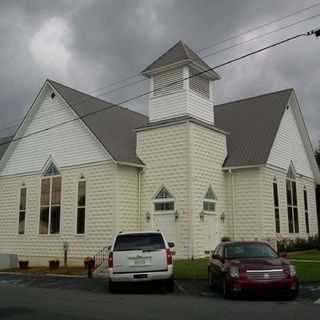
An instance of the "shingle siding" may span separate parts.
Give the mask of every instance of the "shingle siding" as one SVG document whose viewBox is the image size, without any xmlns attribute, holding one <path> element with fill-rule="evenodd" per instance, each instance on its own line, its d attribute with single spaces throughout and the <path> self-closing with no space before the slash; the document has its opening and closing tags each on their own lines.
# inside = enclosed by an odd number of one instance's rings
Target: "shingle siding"
<svg viewBox="0 0 320 320">
<path fill-rule="evenodd" d="M 63 262 L 63 241 L 69 241 L 69 255 L 70 263 L 82 264 L 84 256 L 92 256 L 101 248 L 109 244 L 113 233 L 112 226 L 112 217 L 114 213 L 113 192 L 113 165 L 111 162 L 107 164 L 66 170 L 62 170 L 62 199 L 61 230 L 59 235 L 39 235 L 39 227 L 40 175 L 0 178 L 0 253 L 17 253 L 20 259 L 28 259 L 32 265 L 47 264 L 49 259 L 56 258 Z M 77 185 L 81 175 L 85 177 L 87 185 L 86 235 L 76 235 L 76 205 Z M 24 235 L 17 235 L 18 221 L 19 191 L 23 182 L 27 190 L 26 229 Z"/>
</svg>

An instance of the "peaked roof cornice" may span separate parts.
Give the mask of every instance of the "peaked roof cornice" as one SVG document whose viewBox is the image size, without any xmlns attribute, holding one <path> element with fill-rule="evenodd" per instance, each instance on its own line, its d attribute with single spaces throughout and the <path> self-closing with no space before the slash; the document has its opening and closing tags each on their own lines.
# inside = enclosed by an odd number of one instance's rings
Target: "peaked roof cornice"
<svg viewBox="0 0 320 320">
<path fill-rule="evenodd" d="M 210 70 L 212 68 L 202 59 L 188 46 L 184 42 L 180 41 L 173 46 L 142 71 L 142 74 L 148 77 L 155 73 L 160 72 L 164 70 L 169 68 L 173 68 L 182 65 L 187 65 L 192 64 L 198 69 L 202 71 L 209 70 L 206 74 L 206 75 L 214 80 L 220 79 L 220 77 L 214 70 Z"/>
</svg>

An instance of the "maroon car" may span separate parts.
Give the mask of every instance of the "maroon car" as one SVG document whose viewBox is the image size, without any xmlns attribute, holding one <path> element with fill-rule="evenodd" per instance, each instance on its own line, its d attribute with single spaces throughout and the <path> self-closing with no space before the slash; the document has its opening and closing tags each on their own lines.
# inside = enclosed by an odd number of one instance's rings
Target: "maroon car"
<svg viewBox="0 0 320 320">
<path fill-rule="evenodd" d="M 289 299 L 293 299 L 296 297 L 299 289 L 299 281 L 297 277 L 295 267 L 289 263 L 285 254 L 279 256 L 270 245 L 264 242 L 246 242 L 242 241 L 240 242 L 223 242 L 215 249 L 212 255 L 209 259 L 208 270 L 208 279 L 210 287 L 217 287 L 222 289 L 225 298 L 229 298 L 245 291 L 254 290 L 264 290 L 274 289 L 278 291 L 284 291 Z"/>
</svg>

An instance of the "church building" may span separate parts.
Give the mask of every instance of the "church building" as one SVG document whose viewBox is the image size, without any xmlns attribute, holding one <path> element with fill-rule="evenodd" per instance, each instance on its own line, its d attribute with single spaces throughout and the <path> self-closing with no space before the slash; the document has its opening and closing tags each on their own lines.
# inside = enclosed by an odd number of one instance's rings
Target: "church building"
<svg viewBox="0 0 320 320">
<path fill-rule="evenodd" d="M 69 264 L 82 264 L 84 257 L 93 256 L 102 251 L 110 244 L 114 235 L 121 231 L 162 230 L 168 241 L 175 242 L 176 258 L 202 258 L 206 251 L 214 249 L 224 236 L 234 240 L 265 240 L 276 246 L 277 240 L 303 238 L 316 235 L 318 231 L 315 189 L 320 182 L 320 174 L 295 91 L 290 89 L 265 94 L 219 105 L 215 105 L 216 95 L 215 84 L 221 77 L 181 40 L 141 72 L 151 82 L 147 116 L 94 97 L 51 80 L 46 80 L 13 137 L 0 138 L 0 253 L 17 254 L 20 260 L 28 260 L 31 265 L 48 265 L 48 260 L 57 259 L 63 262 L 64 246 L 68 246 Z"/>
</svg>

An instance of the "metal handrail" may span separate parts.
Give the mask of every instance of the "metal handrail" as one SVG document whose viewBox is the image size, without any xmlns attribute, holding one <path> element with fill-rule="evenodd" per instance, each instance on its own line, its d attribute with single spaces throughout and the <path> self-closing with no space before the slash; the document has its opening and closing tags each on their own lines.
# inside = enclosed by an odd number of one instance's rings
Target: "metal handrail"
<svg viewBox="0 0 320 320">
<path fill-rule="evenodd" d="M 105 262 L 107 261 L 109 251 L 108 247 L 104 247 L 98 251 L 94 256 L 93 258 L 94 262 L 94 268 L 96 269 Z"/>
</svg>

